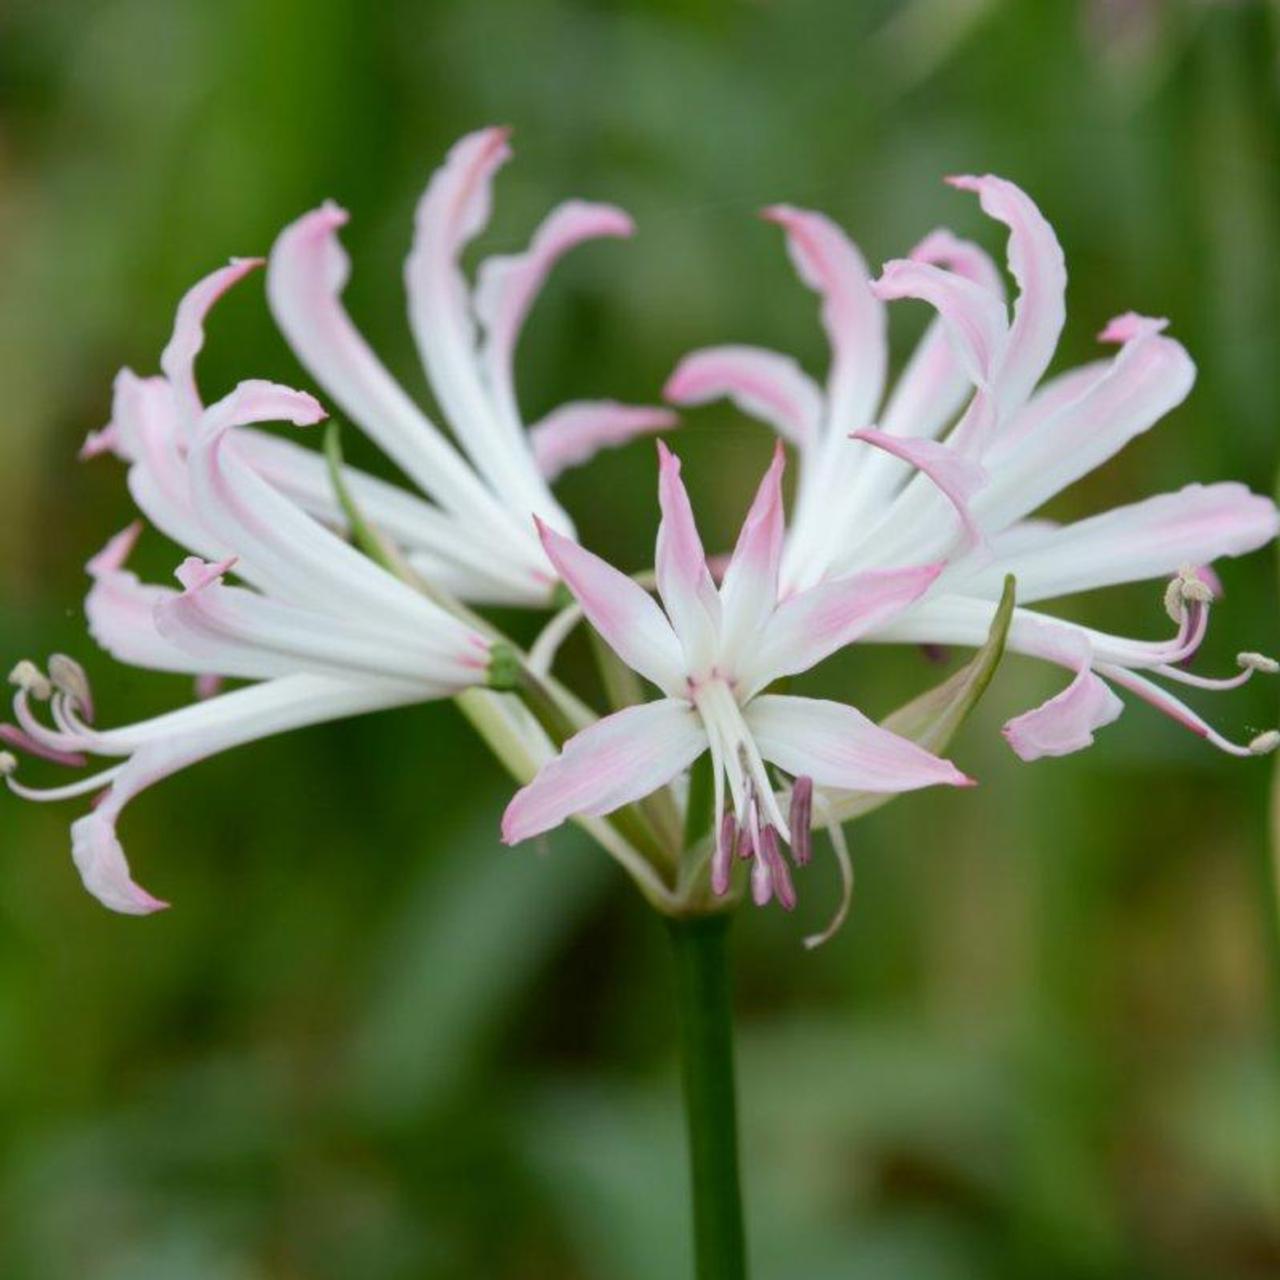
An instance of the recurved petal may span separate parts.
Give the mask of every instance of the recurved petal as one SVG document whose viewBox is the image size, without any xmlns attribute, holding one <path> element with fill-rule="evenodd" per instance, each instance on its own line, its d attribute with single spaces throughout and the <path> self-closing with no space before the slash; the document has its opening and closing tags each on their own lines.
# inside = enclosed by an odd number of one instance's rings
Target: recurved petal
<svg viewBox="0 0 1280 1280">
<path fill-rule="evenodd" d="M 982 534 L 970 510 L 970 502 L 986 483 L 988 478 L 985 470 L 978 462 L 937 441 L 913 438 L 899 438 L 874 429 L 868 429 L 853 433 L 852 439 L 860 440 L 908 462 L 929 479 L 953 506 L 964 529 L 969 547 L 981 542 Z"/>
<path fill-rule="evenodd" d="M 1019 288 L 1000 376 L 999 399 L 1004 411 L 1024 403 L 1044 373 L 1053 356 L 1065 317 L 1066 270 L 1062 250 L 1052 229 L 1031 198 L 1016 185 L 995 175 L 954 177 L 947 180 L 957 188 L 977 193 L 984 212 L 1009 226 L 1008 265 Z"/>
<path fill-rule="evenodd" d="M 873 723 L 853 707 L 830 701 L 779 695 L 762 695 L 749 703 L 743 714 L 763 758 L 796 778 L 809 777 L 817 787 L 889 793 L 901 792 L 939 784 L 958 786 L 971 785 L 971 781 L 951 764 L 914 743 Z"/>
<path fill-rule="evenodd" d="M 468 133 L 452 146 L 443 164 L 433 175 L 417 209 L 419 240 L 417 247 L 452 260 L 488 223 L 492 206 L 492 182 L 494 174 L 512 156 L 509 144 L 510 128 L 488 127 Z"/>
<path fill-rule="evenodd" d="M 678 427 L 678 418 L 670 411 L 656 406 L 634 406 L 611 401 L 579 401 L 560 406 L 530 428 L 530 441 L 540 473 L 551 482 L 565 471 L 589 461 L 601 449 L 620 446 L 639 436 Z"/>
<path fill-rule="evenodd" d="M 834 355 L 828 385 L 828 399 L 831 416 L 843 429 L 853 429 L 870 421 L 883 392 L 887 366 L 886 315 L 883 307 L 871 289 L 869 272 L 860 251 L 837 225 L 822 214 L 778 204 L 765 210 L 764 217 L 784 228 L 791 257 L 802 280 L 822 297 L 822 320 Z"/>
<path fill-rule="evenodd" d="M 670 781 L 707 749 L 707 736 L 700 719 L 687 702 L 670 698 L 626 708 L 584 729 L 566 742 L 561 754 L 544 766 L 533 781 L 516 793 L 502 820 L 502 839 L 509 845 L 551 830 L 573 815 L 601 816 L 650 793 Z"/>
<path fill-rule="evenodd" d="M 182 546 L 205 555 L 217 555 L 218 547 L 191 507 L 175 393 L 170 383 L 161 377 L 141 378 L 123 368 L 114 381 L 112 428 L 120 454 L 130 462 L 127 485 L 137 505 L 155 527 Z"/>
<path fill-rule="evenodd" d="M 142 583 L 125 565 L 141 531 L 141 524 L 136 522 L 113 538 L 86 566 L 93 581 L 85 605 L 90 634 L 104 650 L 122 662 L 148 669 L 197 674 L 207 669 L 164 638 L 155 627 L 154 611 L 157 604 L 177 595 L 172 589 Z"/>
<path fill-rule="evenodd" d="M 411 631 L 419 628 L 442 633 L 460 626 L 456 619 L 378 566 L 294 504 L 243 462 L 228 434 L 233 426 L 276 420 L 304 425 L 323 416 L 323 410 L 311 396 L 269 383 L 246 382 L 206 412 L 189 458 L 192 497 L 201 520 L 271 593 L 291 603 L 343 612 L 359 607 L 374 611 L 383 626 Z"/>
<path fill-rule="evenodd" d="M 947 228 L 938 228 L 922 239 L 910 253 L 910 259 L 940 266 L 970 280 L 1004 301 L 1006 296 L 1004 281 L 997 266 L 988 253 L 974 242 L 956 236 Z"/>
<path fill-rule="evenodd" d="M 726 396 L 742 411 L 768 424 L 781 436 L 801 449 L 815 442 L 823 411 L 823 392 L 792 358 L 770 350 L 746 345 L 726 345 L 694 351 L 682 359 L 663 390 L 665 399 L 681 405 L 697 405 Z"/>
<path fill-rule="evenodd" d="M 673 628 L 651 596 L 637 583 L 599 557 L 540 522 L 539 529 L 545 549 L 556 570 L 579 601 L 588 620 L 624 662 L 666 692 L 673 693 L 683 688 L 685 671 L 682 650 Z"/>
<path fill-rule="evenodd" d="M 452 147 L 444 164 L 433 175 L 417 209 L 413 247 L 405 267 L 411 326 L 436 398 L 460 445 L 511 512 L 519 512 L 523 521 L 533 511 L 566 534 L 573 526 L 538 472 L 506 383 L 493 386 L 477 343 L 471 291 L 460 262 L 463 248 L 489 221 L 494 174 L 511 155 L 506 128 L 489 128 L 467 135 Z"/>
<path fill-rule="evenodd" d="M 479 366 L 468 286 L 462 272 L 460 255 L 470 240 L 484 228 L 490 218 L 494 174 L 511 157 L 508 128 L 486 128 L 467 135 L 452 146 L 443 165 L 434 172 L 416 210 L 414 243 L 405 267 L 412 327 L 438 399 L 459 440 L 472 455 L 497 428 L 492 407 L 479 380 Z"/>
<path fill-rule="evenodd" d="M 954 420 L 973 386 L 960 362 L 941 319 L 936 319 L 926 330 L 888 398 L 880 423 L 883 430 L 896 437 L 937 438 Z M 910 254 L 912 260 L 944 267 L 985 289 L 1004 302 L 1004 283 L 996 266 L 982 248 L 941 228 L 926 236 Z"/>
<path fill-rule="evenodd" d="M 1008 324 L 1005 306 L 998 295 L 962 276 L 926 262 L 901 259 L 885 263 L 881 277 L 871 285 L 876 296 L 884 300 L 912 298 L 927 302 L 936 309 L 947 330 L 957 357 L 969 378 L 978 388 L 989 389 L 1001 366 L 1008 337 Z"/>
<path fill-rule="evenodd" d="M 1072 753 L 1092 744 L 1094 731 L 1114 721 L 1123 712 L 1123 703 L 1102 679 L 1091 670 L 1091 649 L 1086 638 L 1071 630 L 1040 626 L 1036 649 L 1038 655 L 1075 671 L 1075 677 L 1065 689 L 1036 708 L 1008 721 L 1002 731 L 1011 748 L 1024 761 Z"/>
<path fill-rule="evenodd" d="M 635 229 L 632 220 L 623 210 L 611 205 L 572 200 L 555 208 L 537 229 L 525 253 L 491 257 L 480 265 L 473 308 L 486 334 L 484 359 L 492 381 L 510 396 L 513 357 L 523 323 L 548 274 L 562 255 L 584 241 L 605 237 L 629 237 Z"/>
<path fill-rule="evenodd" d="M 203 406 L 199 395 L 194 372 L 195 360 L 205 341 L 204 320 L 215 302 L 232 286 L 264 262 L 261 258 L 236 259 L 202 279 L 185 294 L 178 307 L 173 333 L 160 358 L 161 369 L 172 386 L 184 430 L 189 434 L 193 429 Z"/>
<path fill-rule="evenodd" d="M 480 527 L 491 528 L 509 523 L 469 466 L 385 368 L 354 325 L 339 298 L 350 273 L 350 262 L 337 237 L 337 230 L 347 222 L 348 214 L 331 201 L 299 218 L 279 235 L 270 255 L 267 277 L 268 300 L 274 317 L 299 360 L 339 407 L 417 484 L 447 510 L 473 518 Z M 508 535 L 519 546 L 514 528 Z"/>
</svg>

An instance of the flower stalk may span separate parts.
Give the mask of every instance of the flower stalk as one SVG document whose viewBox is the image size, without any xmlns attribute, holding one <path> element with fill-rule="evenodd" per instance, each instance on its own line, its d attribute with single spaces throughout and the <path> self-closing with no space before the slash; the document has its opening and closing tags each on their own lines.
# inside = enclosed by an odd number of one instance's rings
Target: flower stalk
<svg viewBox="0 0 1280 1280">
<path fill-rule="evenodd" d="M 690 1160 L 694 1229 L 695 1277 L 699 1280 L 743 1280 L 748 1275 L 740 1182 L 732 1026 L 732 1002 L 727 950 L 728 915 L 719 915 L 667 920 L 675 967 L 676 1006 L 680 1033 L 684 1106 Z"/>
</svg>

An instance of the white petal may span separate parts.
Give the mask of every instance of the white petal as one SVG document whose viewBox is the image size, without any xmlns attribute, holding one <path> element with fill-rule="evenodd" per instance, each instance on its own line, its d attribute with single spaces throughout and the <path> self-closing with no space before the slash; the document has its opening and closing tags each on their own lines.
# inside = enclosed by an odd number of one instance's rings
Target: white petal
<svg viewBox="0 0 1280 1280">
<path fill-rule="evenodd" d="M 1040 655 L 1075 671 L 1075 677 L 1065 689 L 1039 706 L 1007 722 L 1002 732 L 1016 754 L 1025 761 L 1073 753 L 1092 744 L 1094 730 L 1113 722 L 1123 712 L 1123 703 L 1091 669 L 1092 651 L 1087 641 L 1078 633 L 1066 628 L 1045 625 L 1038 647 Z"/>
<path fill-rule="evenodd" d="M 405 267 L 411 327 L 437 399 L 458 440 L 490 485 L 522 516 L 534 513 L 561 532 L 571 533 L 572 526 L 538 472 L 522 428 L 498 407 L 483 378 L 468 286 L 459 262 L 463 249 L 487 223 L 491 206 L 491 185 L 496 170 L 510 157 L 507 129 L 490 128 L 469 134 L 454 145 L 441 168 L 434 173 L 416 211 L 414 244 Z"/>
<path fill-rule="evenodd" d="M 888 570 L 874 570 L 824 582 L 784 600 L 768 622 L 756 650 L 750 655 L 740 671 L 746 696 L 785 675 L 799 674 L 871 630 L 881 628 L 919 599 L 939 576 L 940 564 Z"/>
<path fill-rule="evenodd" d="M 998 595 L 1005 575 L 1011 573 L 1017 576 L 1019 601 L 1031 602 L 1122 583 L 1167 577 L 1186 565 L 1208 564 L 1220 557 L 1242 555 L 1272 541 L 1279 529 L 1275 504 L 1269 499 L 1252 493 L 1238 483 L 1226 482 L 1207 486 L 1196 484 L 1070 524 L 1041 531 L 1032 544 L 1020 550 L 1007 548 L 991 567 L 962 583 L 963 591 L 979 595 Z"/>
<path fill-rule="evenodd" d="M 824 409 L 823 392 L 792 358 L 766 349 L 742 345 L 727 345 L 695 351 L 682 359 L 664 387 L 664 398 L 681 405 L 698 405 L 726 396 L 743 412 L 764 422 L 784 438 L 801 449 L 815 445 Z"/>
<path fill-rule="evenodd" d="M 1147 430 L 1188 395 L 1194 379 L 1195 367 L 1181 345 L 1147 328 L 1127 341 L 1105 374 L 991 466 L 991 482 L 974 500 L 974 515 L 986 529 L 1002 529 L 1038 509 L 1048 499 L 1106 461 L 1137 435 Z"/>
<path fill-rule="evenodd" d="M 337 677 L 374 676 L 421 683 L 425 696 L 442 696 L 485 680 L 489 656 L 487 643 L 474 632 L 463 646 L 452 628 L 443 638 L 424 628 L 415 640 L 389 631 L 359 613 L 338 614 L 302 608 L 221 583 L 225 566 L 212 566 L 192 558 L 178 572 L 186 590 L 156 603 L 155 626 L 167 640 L 197 657 L 222 674 L 254 678 L 268 678 L 308 670 Z"/>
<path fill-rule="evenodd" d="M 693 674 L 702 673 L 713 663 L 719 651 L 721 632 L 721 603 L 709 571 L 687 493 L 681 479 L 679 461 L 660 440 L 658 446 L 660 463 L 659 494 L 662 518 L 659 526 L 655 558 L 655 568 L 659 593 L 685 654 L 685 671 Z"/>
<path fill-rule="evenodd" d="M 792 776 L 812 778 L 815 786 L 877 792 L 901 792 L 939 784 L 963 786 L 971 782 L 951 764 L 912 742 L 877 725 L 850 706 L 830 701 L 766 694 L 750 702 L 743 713 L 762 756 Z"/>
<path fill-rule="evenodd" d="M 416 555 L 434 567 L 428 578 L 464 601 L 544 605 L 555 578 L 540 555 L 512 555 L 513 543 L 495 536 L 495 530 L 429 504 L 407 490 L 347 465 L 343 470 L 344 483 L 365 520 L 406 552 L 412 564 Z M 289 440 L 249 427 L 235 431 L 234 448 L 263 478 L 313 516 L 332 527 L 345 528 L 347 518 L 336 496 L 327 460 L 317 452 Z"/>
<path fill-rule="evenodd" d="M 440 432 L 389 373 L 359 333 L 339 300 L 350 271 L 350 262 L 335 235 L 349 215 L 330 202 L 300 218 L 282 232 L 271 252 L 268 270 L 268 299 L 277 322 L 304 366 L 348 416 L 415 482 L 446 510 L 466 519 L 469 526 L 504 542 L 537 566 L 542 558 L 522 512 L 518 520 L 502 506 Z"/>
<path fill-rule="evenodd" d="M 299 605 L 342 612 L 364 607 L 385 626 L 412 635 L 420 629 L 446 634 L 465 630 L 456 619 L 378 566 L 284 497 L 227 447 L 227 434 L 234 425 L 283 418 L 304 424 L 321 412 L 311 397 L 266 383 L 245 383 L 205 413 L 189 462 L 194 505 L 205 523 L 279 598 Z"/>
<path fill-rule="evenodd" d="M 601 816 L 655 791 L 689 766 L 707 747 L 707 737 L 700 720 L 687 702 L 677 699 L 664 699 L 626 708 L 586 728 L 567 742 L 562 752 L 513 798 L 503 818 L 502 837 L 505 843 L 514 844 L 554 828 L 575 814 Z"/>
<path fill-rule="evenodd" d="M 683 651 L 670 623 L 649 594 L 638 584 L 599 557 L 545 526 L 540 529 L 549 557 L 580 604 L 589 621 L 626 664 L 670 694 L 684 688 L 685 667 Z"/>
<path fill-rule="evenodd" d="M 634 406 L 611 401 L 568 402 L 554 410 L 530 428 L 529 434 L 535 460 L 542 475 L 551 482 L 566 470 L 587 462 L 603 448 L 621 446 L 641 435 L 677 427 L 678 419 L 670 411 L 650 406 Z"/>
</svg>

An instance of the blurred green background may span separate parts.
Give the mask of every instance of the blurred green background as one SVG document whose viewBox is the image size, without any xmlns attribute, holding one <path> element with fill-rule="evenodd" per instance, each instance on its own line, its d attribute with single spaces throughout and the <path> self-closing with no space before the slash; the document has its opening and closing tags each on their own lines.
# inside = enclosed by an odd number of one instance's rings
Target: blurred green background
<svg viewBox="0 0 1280 1280">
<path fill-rule="evenodd" d="M 107 419 L 111 376 L 122 363 L 151 372 L 184 287 L 231 254 L 263 253 L 283 223 L 330 195 L 351 208 L 352 310 L 391 364 L 421 393 L 398 282 L 416 194 L 457 134 L 496 121 L 518 130 L 485 249 L 517 246 L 552 202 L 572 194 L 622 203 L 640 223 L 634 243 L 583 249 L 556 276 L 522 346 L 522 399 L 530 420 L 566 398 L 652 398 L 681 352 L 714 340 L 759 341 L 797 354 L 819 373 L 826 357 L 812 302 L 754 209 L 780 199 L 825 209 L 879 262 L 943 221 L 1001 251 L 1002 237 L 942 175 L 994 169 L 1029 188 L 1060 232 L 1072 277 L 1062 363 L 1086 358 L 1105 319 L 1129 307 L 1168 316 L 1202 369 L 1191 401 L 1057 506 L 1074 515 L 1203 478 L 1271 488 L 1280 379 L 1280 149 L 1274 13 L 1262 4 L 782 0 L 468 0 L 6 0 L 0 15 L 0 655 L 84 657 L 110 722 L 183 700 L 187 682 L 112 667 L 83 634 L 83 561 L 133 516 L 116 463 L 75 464 L 79 439 Z M 27 1280 L 325 1280 L 342 1277 L 669 1280 L 687 1269 L 687 1204 L 663 929 L 602 854 L 562 831 L 541 850 L 500 848 L 495 831 L 507 784 L 447 704 L 313 730 L 218 758 L 150 793 L 128 812 L 125 839 L 143 882 L 176 906 L 146 922 L 110 916 L 82 892 L 69 860 L 70 807 L 0 804 L 0 1275 Z M 1280 1273 L 1280 1000 L 1264 764 L 1231 761 L 1139 706 L 1081 756 L 1023 766 L 1003 747 L 998 724 L 1053 690 L 1054 673 L 1010 660 L 952 752 L 981 788 L 897 803 L 852 828 L 858 895 L 846 931 L 814 955 L 798 941 L 830 916 L 838 881 L 824 857 L 802 877 L 800 918 L 750 912 L 735 931 L 748 1201 L 757 1274 L 765 1280 L 1143 1277 L 1243 1280 Z M 568 478 L 561 490 L 587 542 L 636 567 L 646 562 L 655 521 L 652 447 L 638 444 Z M 694 412 L 678 438 L 709 543 L 729 540 L 768 449 L 765 433 L 724 408 Z M 244 375 L 304 379 L 271 326 L 256 282 L 217 309 L 201 377 L 210 399 Z M 1273 560 L 1268 552 L 1222 568 L 1228 594 L 1211 631 L 1206 667 L 1226 667 L 1237 649 L 1279 649 Z M 811 679 L 879 715 L 939 677 L 915 654 L 859 650 Z M 1166 633 L 1157 586 L 1107 592 L 1075 613 L 1131 633 Z M 1199 703 L 1236 738 L 1276 722 L 1274 686 Z M 159 579 L 176 554 L 151 534 L 139 562 Z M 924 309 L 893 309 L 899 363 Z"/>
</svg>

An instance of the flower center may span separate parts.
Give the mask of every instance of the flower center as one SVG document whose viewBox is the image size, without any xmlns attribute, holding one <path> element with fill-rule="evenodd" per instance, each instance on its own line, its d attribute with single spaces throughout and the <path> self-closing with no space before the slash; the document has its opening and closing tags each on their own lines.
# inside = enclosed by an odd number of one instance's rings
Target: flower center
<svg viewBox="0 0 1280 1280">
<path fill-rule="evenodd" d="M 795 906 L 796 897 L 789 867 L 781 851 L 781 842 L 794 843 L 790 827 L 779 806 L 767 769 L 729 683 L 722 676 L 715 675 L 692 686 L 692 700 L 704 723 L 708 735 L 715 774 L 717 846 L 712 861 L 712 886 L 717 896 L 727 893 L 735 856 L 752 861 L 752 897 L 759 906 L 775 898 L 788 911 Z M 807 860 L 808 843 L 806 838 L 793 851 L 798 862 Z M 727 778 L 730 804 L 726 806 L 725 783 Z"/>
</svg>

